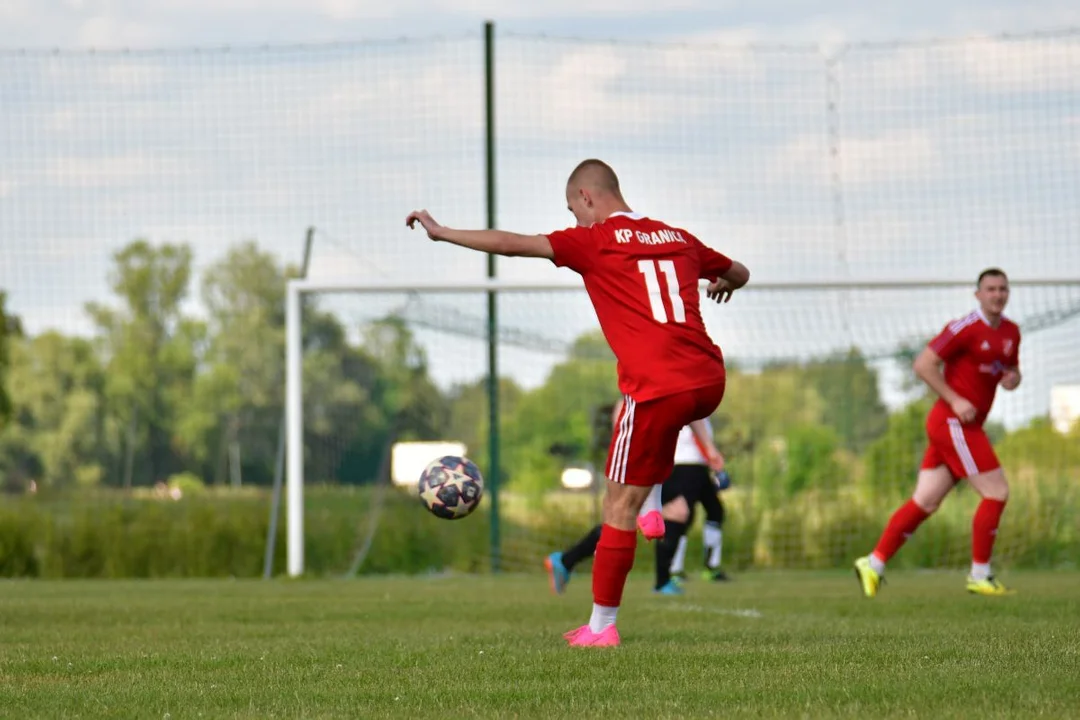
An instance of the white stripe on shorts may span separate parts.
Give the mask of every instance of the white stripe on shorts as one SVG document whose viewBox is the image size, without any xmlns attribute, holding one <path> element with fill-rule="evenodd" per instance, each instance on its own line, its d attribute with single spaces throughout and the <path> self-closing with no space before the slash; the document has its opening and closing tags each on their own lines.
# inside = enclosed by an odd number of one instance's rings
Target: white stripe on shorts
<svg viewBox="0 0 1080 720">
<path fill-rule="evenodd" d="M 634 411 L 637 403 L 628 396 L 624 396 L 624 408 L 612 456 L 611 469 L 611 481 L 624 484 L 626 473 L 626 465 L 628 457 L 633 429 Z"/>
<path fill-rule="evenodd" d="M 963 428 L 958 418 L 948 418 L 948 422 L 950 433 L 954 447 L 961 461 L 963 467 L 968 476 L 979 474 L 979 469 L 968 446 L 964 435 Z"/>
</svg>

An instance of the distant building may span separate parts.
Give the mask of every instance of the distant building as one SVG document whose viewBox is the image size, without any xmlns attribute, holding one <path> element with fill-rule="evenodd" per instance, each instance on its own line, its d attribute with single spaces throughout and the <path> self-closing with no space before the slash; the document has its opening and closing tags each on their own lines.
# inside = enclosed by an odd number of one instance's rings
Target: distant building
<svg viewBox="0 0 1080 720">
<path fill-rule="evenodd" d="M 1059 432 L 1066 434 L 1080 418 L 1080 383 L 1070 385 L 1056 385 L 1051 388 L 1050 413 L 1052 425 Z"/>
</svg>

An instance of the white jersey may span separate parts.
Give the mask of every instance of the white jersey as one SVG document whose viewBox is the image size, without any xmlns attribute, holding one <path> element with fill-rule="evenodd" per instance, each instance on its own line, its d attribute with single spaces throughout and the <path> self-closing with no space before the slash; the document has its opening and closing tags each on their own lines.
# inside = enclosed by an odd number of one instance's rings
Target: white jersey
<svg viewBox="0 0 1080 720">
<path fill-rule="evenodd" d="M 674 462 L 678 465 L 707 465 L 708 461 L 690 426 L 686 425 L 680 431 L 677 441 Z M 707 432 L 711 435 L 713 431 L 711 424 L 706 417 L 705 422 Z"/>
</svg>

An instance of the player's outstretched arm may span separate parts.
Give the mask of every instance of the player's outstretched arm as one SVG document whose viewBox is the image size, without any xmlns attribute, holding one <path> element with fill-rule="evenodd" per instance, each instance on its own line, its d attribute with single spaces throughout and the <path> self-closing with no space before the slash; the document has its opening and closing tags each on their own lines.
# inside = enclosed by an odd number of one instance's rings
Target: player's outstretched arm
<svg viewBox="0 0 1080 720">
<path fill-rule="evenodd" d="M 482 252 L 506 256 L 520 256 L 552 259 L 554 255 L 549 239 L 543 235 L 526 235 L 497 230 L 460 230 L 445 227 L 437 223 L 425 209 L 409 213 L 406 219 L 406 224 L 411 230 L 418 222 L 432 240 L 446 242 Z"/>
<path fill-rule="evenodd" d="M 951 407 L 953 411 L 962 422 L 968 422 L 974 419 L 977 413 L 976 409 L 969 401 L 958 394 L 946 383 L 941 368 L 943 361 L 932 348 L 926 346 L 916 358 L 913 364 L 913 368 L 917 376 Z"/>
</svg>

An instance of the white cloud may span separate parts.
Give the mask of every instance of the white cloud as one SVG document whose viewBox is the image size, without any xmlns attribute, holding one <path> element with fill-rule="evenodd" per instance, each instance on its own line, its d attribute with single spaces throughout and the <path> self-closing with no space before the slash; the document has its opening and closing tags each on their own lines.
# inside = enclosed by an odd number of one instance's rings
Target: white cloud
<svg viewBox="0 0 1080 720">
<path fill-rule="evenodd" d="M 624 98 L 619 108 L 619 98 L 605 89 L 608 84 L 625 76 L 628 70 L 627 58 L 607 45 L 572 49 L 551 62 L 549 58 L 528 58 L 526 62 L 508 62 L 502 70 L 500 86 L 507 89 L 500 105 L 507 109 L 499 116 L 506 131 L 516 134 L 541 126 L 554 135 L 588 132 L 590 126 L 607 123 L 632 111 L 640 115 L 649 111 L 645 108 L 629 108 Z M 532 48 L 522 48 L 525 54 Z"/>
<path fill-rule="evenodd" d="M 152 178 L 189 175 L 196 170 L 190 158 L 164 156 L 157 154 L 130 153 L 112 156 L 58 156 L 45 160 L 43 164 L 43 177 L 51 186 L 73 188 L 99 188 L 105 186 L 125 186 L 134 185 Z"/>
<path fill-rule="evenodd" d="M 153 39 L 164 45 L 246 44 L 268 42 L 306 42 L 364 37 L 426 36 L 445 33 L 479 32 L 479 22 L 489 17 L 515 32 L 634 39 L 672 39 L 737 27 L 760 33 L 765 43 L 792 42 L 828 45 L 847 38 L 858 40 L 892 40 L 898 37 L 943 37 L 979 32 L 1022 32 L 1050 27 L 1066 27 L 1080 24 L 1080 8 L 1071 0 L 1033 0 L 1024 4 L 1009 0 L 959 0 L 943 12 L 939 3 L 925 0 L 882 0 L 870 6 L 840 0 L 818 3 L 771 0 L 749 3 L 674 0 L 661 6 L 650 0 L 553 0 L 541 3 L 524 0 L 403 0 L 381 3 L 370 0 L 65 0 L 7 0 L 0 4 L 0 46 L 69 47 L 89 39 L 97 47 L 126 46 Z"/>
<path fill-rule="evenodd" d="M 1015 40 L 990 38 L 974 39 L 957 47 L 957 54 L 965 75 L 978 85 L 998 91 L 1037 93 L 1080 91 L 1080 37 Z"/>
<path fill-rule="evenodd" d="M 295 12 L 311 12 L 333 19 L 345 19 L 399 17 L 415 14 L 445 13 L 503 18 L 533 18 L 576 15 L 593 16 L 649 14 L 658 12 L 657 5 L 649 0 L 548 0 L 540 4 L 529 0 L 401 0 L 393 3 L 380 3 L 369 0 L 158 0 L 155 5 L 161 9 L 209 14 L 225 14 L 251 12 L 288 13 Z M 709 9 L 715 5 L 704 0 L 671 0 L 663 5 L 663 12 Z"/>
<path fill-rule="evenodd" d="M 301 13 L 324 17 L 333 20 L 381 17 L 388 17 L 429 9 L 433 3 L 420 0 L 400 0 L 394 3 L 379 3 L 368 0 L 159 0 L 147 2 L 143 0 L 140 4 L 144 7 L 150 6 L 154 11 L 172 13 L 187 13 L 199 15 L 217 15 L 255 13 L 267 13 L 278 14 Z"/>
<path fill-rule="evenodd" d="M 764 89 L 769 66 L 746 47 L 700 47 L 665 45 L 638 47 L 631 43 L 607 44 L 552 41 L 544 44 L 526 40 L 507 45 L 497 72 L 499 87 L 500 131 L 535 138 L 541 134 L 568 139 L 602 135 L 650 140 L 670 131 L 683 133 L 708 116 L 721 116 L 738 111 L 753 89 Z M 799 78 L 799 70 L 773 82 L 790 83 Z"/>
<path fill-rule="evenodd" d="M 685 34 L 681 40 L 687 43 L 702 46 L 718 46 L 736 51 L 742 51 L 756 45 L 769 44 L 772 39 L 761 28 L 747 27 L 705 27 Z"/>
<path fill-rule="evenodd" d="M 0 20 L 12 24 L 25 21 L 33 17 L 36 13 L 37 8 L 31 0 L 6 0 L 0 4 Z"/>
<path fill-rule="evenodd" d="M 843 138 L 840 145 L 842 179 L 845 185 L 869 184 L 887 179 L 891 181 L 914 178 L 931 178 L 937 175 L 940 169 L 939 156 L 934 143 L 928 131 L 924 129 L 909 129 L 886 132 L 875 138 Z"/>
<path fill-rule="evenodd" d="M 108 15 L 90 17 L 80 24 L 75 40 L 76 44 L 83 47 L 98 48 L 147 47 L 164 41 L 167 37 L 162 26 L 155 23 L 145 23 L 122 19 Z"/>
<path fill-rule="evenodd" d="M 792 181 L 814 185 L 823 185 L 828 183 L 831 170 L 826 133 L 823 131 L 819 134 L 802 134 L 777 147 L 769 169 L 772 179 L 779 181 Z"/>
<path fill-rule="evenodd" d="M 867 185 L 884 181 L 894 182 L 906 179 L 934 177 L 940 170 L 939 153 L 929 132 L 921 127 L 886 131 L 872 137 L 842 136 L 839 143 L 840 163 L 840 179 L 844 187 Z M 778 147 L 772 166 L 773 177 L 802 181 L 813 184 L 826 184 L 830 182 L 833 169 L 828 139 L 824 130 L 821 134 L 801 135 Z"/>
<path fill-rule="evenodd" d="M 846 103 L 851 100 L 877 105 L 888 103 L 898 104 L 915 93 L 937 86 L 950 85 L 956 82 L 955 64 L 950 59 L 941 57 L 943 51 L 939 47 L 920 45 L 901 45 L 896 47 L 867 47 L 839 48 L 837 73 L 840 83 L 841 100 Z"/>
<path fill-rule="evenodd" d="M 549 0 L 534 3 L 530 0 L 436 0 L 435 4 L 442 10 L 457 12 L 464 12 L 486 16 L 509 18 L 529 18 L 578 15 L 587 17 L 591 16 L 616 15 L 622 17 L 636 15 L 649 15 L 659 12 L 657 4 L 651 0 Z M 662 5 L 662 11 L 666 13 L 690 10 L 703 10 L 715 7 L 715 3 L 704 0 L 669 0 Z"/>
<path fill-rule="evenodd" d="M 121 57 L 114 58 L 101 69 L 101 82 L 108 90 L 118 90 L 128 94 L 142 93 L 152 90 L 160 85 L 166 76 L 166 70 L 162 65 L 151 60 L 136 60 Z"/>
</svg>

